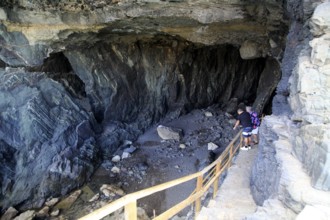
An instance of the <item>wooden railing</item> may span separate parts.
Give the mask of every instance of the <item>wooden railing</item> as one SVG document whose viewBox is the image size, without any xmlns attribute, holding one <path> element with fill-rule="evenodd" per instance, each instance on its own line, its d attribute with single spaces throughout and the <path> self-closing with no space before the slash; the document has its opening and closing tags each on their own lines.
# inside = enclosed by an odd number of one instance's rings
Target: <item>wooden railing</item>
<svg viewBox="0 0 330 220">
<path fill-rule="evenodd" d="M 157 220 L 166 220 L 172 217 L 191 204 L 195 202 L 195 216 L 197 216 L 201 208 L 201 198 L 213 184 L 213 197 L 215 197 L 219 186 L 219 176 L 229 167 L 236 152 L 242 144 L 242 136 L 240 131 L 226 148 L 219 158 L 199 172 L 177 179 L 126 195 L 115 201 L 101 208 L 96 210 L 78 220 L 95 220 L 100 219 L 124 207 L 124 212 L 125 220 L 137 220 L 137 200 L 153 194 L 187 182 L 196 179 L 196 189 L 184 200 L 152 219 Z"/>
</svg>

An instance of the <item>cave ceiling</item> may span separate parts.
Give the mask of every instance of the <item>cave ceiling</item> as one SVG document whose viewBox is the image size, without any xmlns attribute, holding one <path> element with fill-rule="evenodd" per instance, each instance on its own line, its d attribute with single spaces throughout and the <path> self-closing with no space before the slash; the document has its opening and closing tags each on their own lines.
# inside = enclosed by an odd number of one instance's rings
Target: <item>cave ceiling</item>
<svg viewBox="0 0 330 220">
<path fill-rule="evenodd" d="M 99 42 L 133 42 L 142 39 L 146 40 L 157 35 L 161 35 L 178 38 L 201 46 L 208 45 L 230 44 L 239 46 L 245 41 L 251 39 L 258 44 L 262 51 L 263 56 L 270 55 L 276 57 L 280 52 L 272 49 L 272 45 L 283 45 L 286 20 L 283 11 L 282 3 L 274 0 L 266 1 L 160 1 L 87 1 L 22 1 L 5 0 L 0 2 L 1 40 L 3 50 L 0 58 L 11 65 L 26 65 L 31 66 L 40 64 L 44 58 L 48 57 L 50 53 L 69 50 L 84 47 L 90 47 Z"/>
</svg>

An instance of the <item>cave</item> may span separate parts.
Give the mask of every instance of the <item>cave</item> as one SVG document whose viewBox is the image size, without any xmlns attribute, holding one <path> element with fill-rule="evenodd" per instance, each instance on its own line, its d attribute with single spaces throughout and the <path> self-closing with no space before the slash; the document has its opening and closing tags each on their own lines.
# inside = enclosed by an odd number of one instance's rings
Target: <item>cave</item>
<svg viewBox="0 0 330 220">
<path fill-rule="evenodd" d="M 115 152 L 120 151 L 128 140 L 134 141 L 150 128 L 161 122 L 175 119 L 193 112 L 215 106 L 225 115 L 236 116 L 237 105 L 252 105 L 259 114 L 271 114 L 273 98 L 282 74 L 281 65 L 288 26 L 284 6 L 274 1 L 259 3 L 240 1 L 236 4 L 223 5 L 213 2 L 209 4 L 217 7 L 205 7 L 200 2 L 187 7 L 186 2 L 174 1 L 151 4 L 142 2 L 127 3 L 96 1 L 83 1 L 79 2 L 59 1 L 55 4 L 37 1 L 22 1 L 17 9 L 9 0 L 0 4 L 0 20 L 7 20 L 0 28 L 1 41 L 6 45 L 0 53 L 0 59 L 13 67 L 1 70 L 1 97 L 5 97 L 0 103 L 2 125 L 1 144 L 11 150 L 5 151 L 1 149 L 0 156 L 5 158 L 0 174 L 7 169 L 16 170 L 1 180 L 0 203 L 2 212 L 12 205 L 23 210 L 41 207 L 48 198 L 63 196 L 87 183 L 100 165 L 107 163 L 113 165 L 111 161 Z M 16 23 L 25 28 L 19 32 Z M 164 9 L 157 4 L 165 4 Z M 204 130 L 201 135 L 208 136 Z M 40 16 L 35 18 L 33 12 Z M 9 161 L 11 155 L 15 160 Z M 230 137 L 225 136 L 228 143 Z M 55 13 L 49 18 L 49 13 Z M 29 179 L 32 172 L 34 177 Z"/>
</svg>

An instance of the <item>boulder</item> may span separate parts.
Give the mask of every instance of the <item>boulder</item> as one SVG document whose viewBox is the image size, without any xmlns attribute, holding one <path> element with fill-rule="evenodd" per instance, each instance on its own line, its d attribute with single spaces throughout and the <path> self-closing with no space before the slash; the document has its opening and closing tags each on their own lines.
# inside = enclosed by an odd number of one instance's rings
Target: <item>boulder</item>
<svg viewBox="0 0 330 220">
<path fill-rule="evenodd" d="M 182 137 L 182 129 L 172 128 L 161 125 L 160 124 L 157 128 L 158 135 L 163 139 L 166 140 L 174 140 L 179 141 Z"/>
<path fill-rule="evenodd" d="M 330 33 L 330 17 L 329 13 L 330 7 L 330 2 L 324 2 L 316 7 L 312 16 L 309 23 L 311 28 L 311 32 L 312 32 L 314 36 L 318 36 L 322 35 L 326 33 Z"/>
</svg>

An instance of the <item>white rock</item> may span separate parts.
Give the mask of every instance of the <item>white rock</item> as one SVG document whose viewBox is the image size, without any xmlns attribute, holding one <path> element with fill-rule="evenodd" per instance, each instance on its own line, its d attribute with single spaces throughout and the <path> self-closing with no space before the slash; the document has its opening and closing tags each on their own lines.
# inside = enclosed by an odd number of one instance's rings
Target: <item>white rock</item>
<svg viewBox="0 0 330 220">
<path fill-rule="evenodd" d="M 210 112 L 206 112 L 203 114 L 207 117 L 212 117 L 214 115 Z"/>
<path fill-rule="evenodd" d="M 239 50 L 240 54 L 242 59 L 254 59 L 260 57 L 262 55 L 259 50 L 259 45 L 255 42 L 250 40 L 246 40 L 241 46 Z"/>
<path fill-rule="evenodd" d="M 330 8 L 330 2 L 325 2 L 327 3 L 323 3 L 317 6 L 310 21 L 311 32 L 316 36 L 322 35 L 322 34 L 330 32 L 330 12 L 329 14 Z"/>
<path fill-rule="evenodd" d="M 126 152 L 123 152 L 122 157 L 122 159 L 125 159 L 130 157 L 131 156 L 130 153 Z"/>
<path fill-rule="evenodd" d="M 45 203 L 45 205 L 51 207 L 55 205 L 57 202 L 58 204 L 59 198 L 51 198 L 53 199 L 48 199 Z"/>
<path fill-rule="evenodd" d="M 177 169 L 181 168 L 178 166 L 180 165 L 178 165 L 173 166 Z"/>
<path fill-rule="evenodd" d="M 50 215 L 54 217 L 58 216 L 60 212 L 60 210 L 58 209 L 56 209 L 52 211 Z"/>
<path fill-rule="evenodd" d="M 120 173 L 120 169 L 118 167 L 114 166 L 111 170 L 111 172 L 116 173 Z"/>
<path fill-rule="evenodd" d="M 185 144 L 181 144 L 180 143 L 179 148 L 184 149 L 186 148 L 186 145 Z"/>
<path fill-rule="evenodd" d="M 119 162 L 121 158 L 119 157 L 121 156 L 117 155 L 112 158 L 112 162 Z"/>
<path fill-rule="evenodd" d="M 179 141 L 180 140 L 182 135 L 182 131 L 181 129 L 177 129 L 171 128 L 165 126 L 159 125 L 157 128 L 158 135 L 163 139 L 166 140 L 175 140 Z"/>
<path fill-rule="evenodd" d="M 11 207 L 9 207 L 6 212 L 5 212 L 3 216 L 1 216 L 1 220 L 10 220 L 12 219 L 16 216 L 18 212 L 15 208 Z"/>
<path fill-rule="evenodd" d="M 89 202 L 93 202 L 99 199 L 100 194 L 98 193 L 94 195 L 89 201 Z"/>
<path fill-rule="evenodd" d="M 208 144 L 208 150 L 211 150 L 209 151 L 217 149 L 219 147 L 217 145 L 211 142 L 209 143 Z"/>
<path fill-rule="evenodd" d="M 29 210 L 25 212 L 14 218 L 14 220 L 31 220 L 33 219 L 35 215 L 35 211 L 31 210 Z"/>
</svg>

